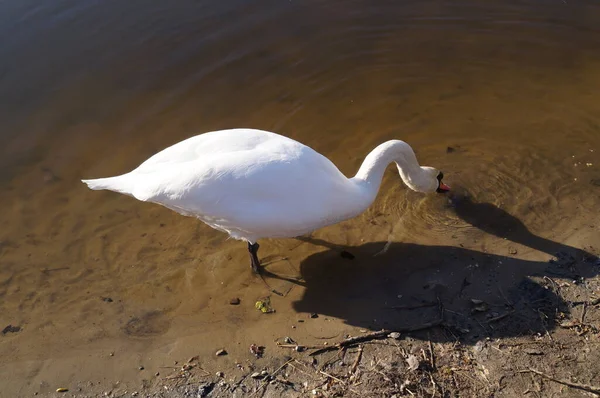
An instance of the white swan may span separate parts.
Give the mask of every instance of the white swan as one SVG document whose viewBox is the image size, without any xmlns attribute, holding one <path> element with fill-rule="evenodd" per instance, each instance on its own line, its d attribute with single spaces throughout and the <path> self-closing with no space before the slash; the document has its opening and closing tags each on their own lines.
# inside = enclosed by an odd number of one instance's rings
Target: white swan
<svg viewBox="0 0 600 398">
<path fill-rule="evenodd" d="M 230 129 L 197 135 L 167 148 L 151 157 L 134 170 L 120 176 L 82 181 L 94 190 L 109 190 L 132 196 L 141 201 L 157 203 L 184 215 L 196 217 L 213 228 L 227 233 L 233 238 L 247 241 L 253 270 L 259 273 L 258 240 L 262 238 L 276 238 L 297 237 L 322 227 L 355 217 L 367 209 L 375 199 L 385 170 L 391 162 L 395 162 L 403 181 L 412 190 L 425 193 L 446 191 L 451 189 L 442 182 L 443 174 L 434 168 L 420 166 L 411 147 L 403 141 L 393 140 L 381 144 L 368 154 L 354 178 L 346 178 L 330 160 L 309 147 L 289 138 L 270 132 L 252 129 Z"/>
</svg>

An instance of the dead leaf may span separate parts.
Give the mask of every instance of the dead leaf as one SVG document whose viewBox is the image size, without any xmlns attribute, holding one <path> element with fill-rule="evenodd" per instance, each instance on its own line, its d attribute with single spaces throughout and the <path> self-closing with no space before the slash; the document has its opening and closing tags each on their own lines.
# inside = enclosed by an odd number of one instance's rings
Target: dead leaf
<svg viewBox="0 0 600 398">
<path fill-rule="evenodd" d="M 412 371 L 418 370 L 420 363 L 417 357 L 416 356 L 411 354 L 406 359 L 406 361 L 408 365 L 408 369 Z"/>
</svg>

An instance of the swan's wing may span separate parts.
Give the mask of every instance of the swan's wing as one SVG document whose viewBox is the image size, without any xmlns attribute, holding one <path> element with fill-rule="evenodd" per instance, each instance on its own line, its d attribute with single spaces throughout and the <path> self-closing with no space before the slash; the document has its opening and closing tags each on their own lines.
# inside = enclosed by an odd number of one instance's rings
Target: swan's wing
<svg viewBox="0 0 600 398">
<path fill-rule="evenodd" d="M 205 211 L 208 204 L 221 201 L 222 196 L 234 196 L 244 193 L 248 194 L 252 189 L 252 181 L 268 176 L 270 181 L 284 176 L 277 176 L 280 162 L 290 168 L 292 163 L 298 163 L 305 152 L 312 152 L 322 157 L 311 149 L 289 138 L 265 131 L 246 129 L 235 129 L 202 134 L 176 144 L 158 153 L 127 175 L 135 197 L 140 200 L 172 205 L 198 212 Z"/>
<path fill-rule="evenodd" d="M 306 146 L 300 145 L 265 142 L 251 150 L 205 156 L 201 161 L 191 162 L 183 170 L 178 166 L 171 166 L 154 173 L 146 183 L 139 184 L 135 194 L 138 199 L 158 203 L 183 214 L 195 215 L 212 226 L 225 230 L 247 231 L 247 235 L 258 236 L 284 235 L 313 226 L 327 223 L 345 212 L 340 208 L 348 205 L 352 196 L 347 179 L 329 160 Z"/>
<path fill-rule="evenodd" d="M 135 171 L 141 173 L 153 173 L 170 167 L 174 165 L 182 165 L 188 163 L 193 162 L 214 156 L 252 150 L 262 145 L 266 142 L 292 142 L 298 145 L 303 145 L 288 138 L 277 134 L 255 129 L 230 129 L 205 133 L 189 138 L 171 146 L 155 154 L 140 165 Z"/>
</svg>

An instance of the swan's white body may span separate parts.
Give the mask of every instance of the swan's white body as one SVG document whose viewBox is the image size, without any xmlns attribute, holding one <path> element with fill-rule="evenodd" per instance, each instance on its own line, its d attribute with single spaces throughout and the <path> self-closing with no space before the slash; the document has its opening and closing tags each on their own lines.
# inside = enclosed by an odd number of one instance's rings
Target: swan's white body
<svg viewBox="0 0 600 398">
<path fill-rule="evenodd" d="M 438 187 L 437 170 L 426 167 L 420 167 L 410 146 L 402 141 L 394 140 L 382 144 L 369 154 L 355 177 L 347 179 L 330 160 L 312 149 L 296 141 L 274 133 L 251 129 L 233 129 L 206 133 L 192 137 L 167 148 L 151 157 L 134 170 L 121 176 L 83 181 L 93 190 L 105 189 L 132 196 L 141 201 L 160 204 L 183 215 L 196 217 L 215 229 L 228 233 L 232 237 L 253 243 L 262 238 L 296 237 L 312 231 L 359 215 L 375 200 L 385 168 L 394 160 L 405 183 L 414 190 L 431 193 Z"/>
</svg>

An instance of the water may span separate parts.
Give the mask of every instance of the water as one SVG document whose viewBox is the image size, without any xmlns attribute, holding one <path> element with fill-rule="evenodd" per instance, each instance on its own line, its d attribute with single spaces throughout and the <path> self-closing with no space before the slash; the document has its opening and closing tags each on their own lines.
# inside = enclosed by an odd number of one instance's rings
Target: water
<svg viewBox="0 0 600 398">
<path fill-rule="evenodd" d="M 141 361 L 148 370 L 197 353 L 210 357 L 223 345 L 240 359 L 251 342 L 269 343 L 307 313 L 319 311 L 337 322 L 308 324 L 294 333 L 301 338 L 343 333 L 354 327 L 379 327 L 349 312 L 345 301 L 322 304 L 333 295 L 355 298 L 355 312 L 409 289 L 401 280 L 455 279 L 483 253 L 504 256 L 516 246 L 520 260 L 510 272 L 499 272 L 507 290 L 559 248 L 569 245 L 583 248 L 597 240 L 600 172 L 600 7 L 594 1 L 402 1 L 218 1 L 143 2 L 139 1 L 56 1 L 49 3 L 6 0 L 0 3 L 0 115 L 2 120 L 0 158 L 0 262 L 0 325 L 22 325 L 23 331 L 2 337 L 0 374 L 15 381 L 5 388 L 15 394 L 52 390 L 49 380 L 138 381 Z M 78 180 L 128 172 L 158 150 L 197 133 L 232 127 L 253 127 L 275 131 L 297 139 L 329 157 L 346 175 L 354 175 L 367 152 L 386 139 L 403 139 L 414 147 L 421 163 L 441 168 L 455 193 L 425 197 L 406 190 L 395 173 L 387 172 L 375 205 L 359 218 L 313 233 L 312 243 L 287 240 L 261 242 L 261 254 L 275 274 L 305 278 L 304 284 L 269 278 L 270 287 L 290 293 L 284 298 L 274 297 L 278 317 L 266 317 L 252 308 L 255 300 L 269 293 L 264 284 L 250 274 L 246 248 L 194 220 L 112 193 L 88 191 Z M 498 228 L 486 208 L 464 206 L 472 201 L 519 220 Z M 340 247 L 354 248 L 358 262 L 348 271 L 338 253 Z M 373 296 L 386 272 L 402 276 L 392 288 Z M 440 271 L 435 268 L 445 254 L 455 256 L 453 267 Z M 528 231 L 511 236 L 511 225 L 524 225 Z M 120 353 L 119 365 L 110 364 L 109 352 Z M 227 304 L 234 295 L 243 301 L 237 308 Z M 371 268 L 370 282 L 357 284 Z M 394 272 L 387 265 L 393 263 L 403 265 Z"/>
</svg>

